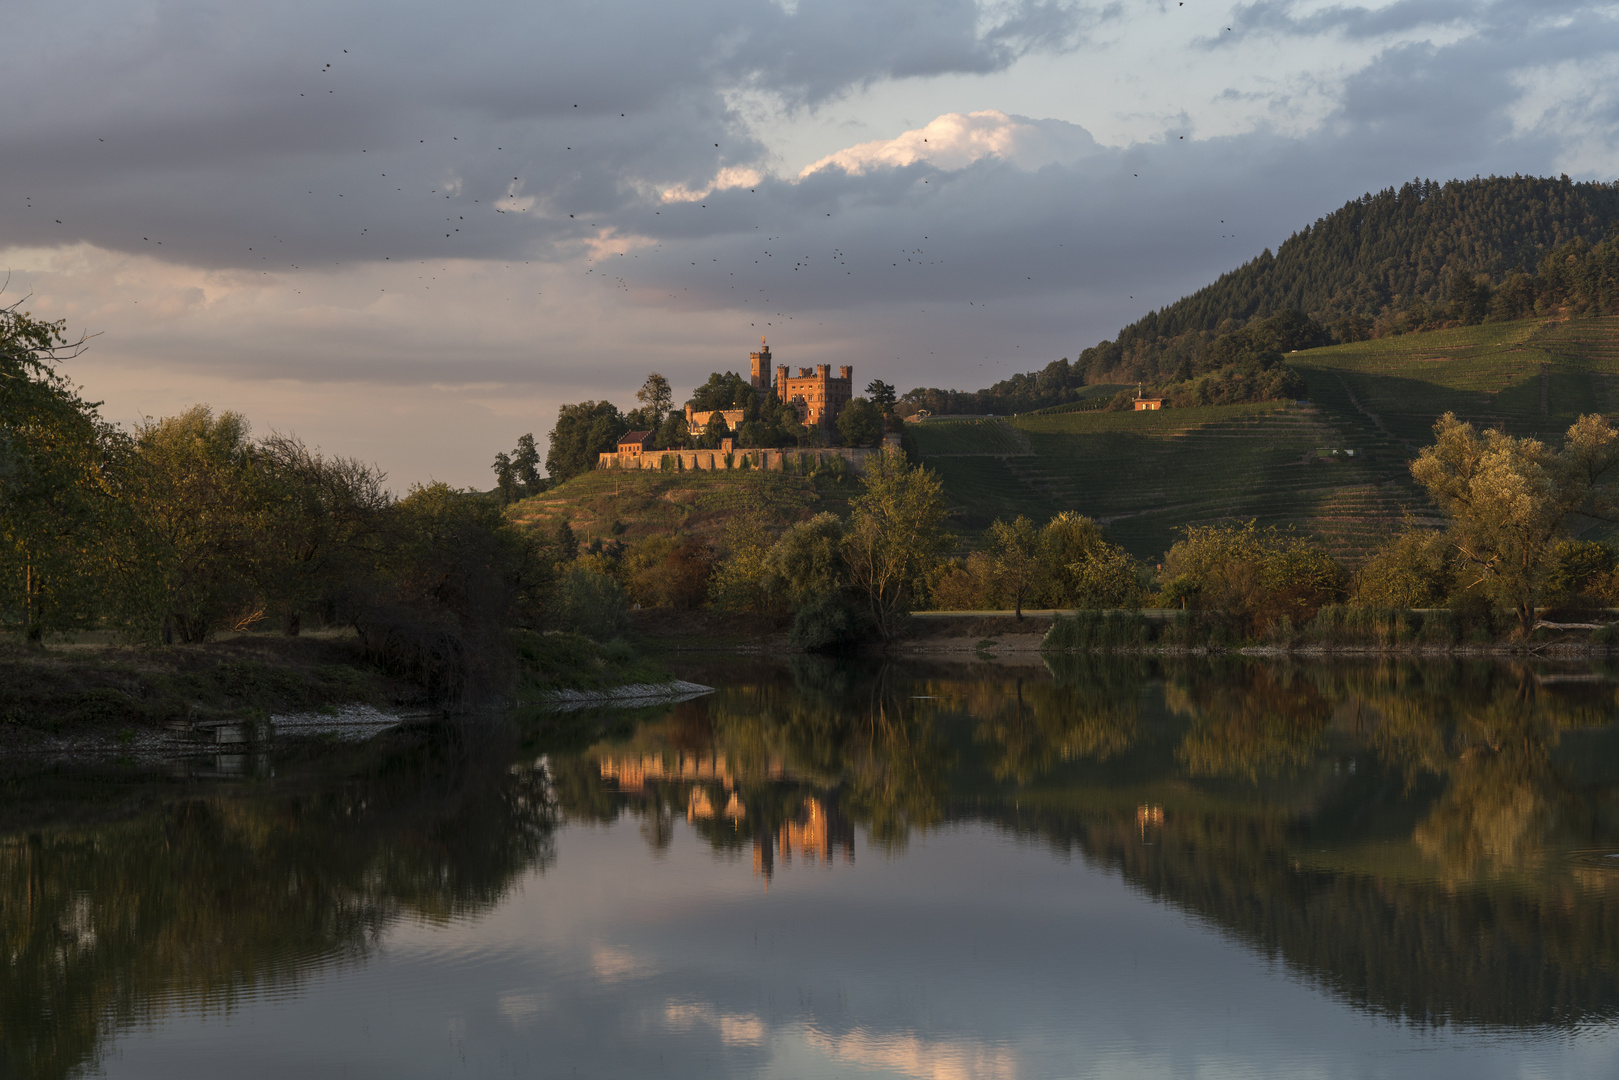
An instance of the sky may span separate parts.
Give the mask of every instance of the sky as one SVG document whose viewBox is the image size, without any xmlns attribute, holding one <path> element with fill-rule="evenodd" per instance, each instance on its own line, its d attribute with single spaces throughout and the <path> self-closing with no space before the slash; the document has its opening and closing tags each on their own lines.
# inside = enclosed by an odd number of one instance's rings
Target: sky
<svg viewBox="0 0 1619 1080">
<path fill-rule="evenodd" d="M 430 480 L 488 489 L 493 457 L 531 431 L 543 442 L 561 404 L 604 397 L 627 409 L 648 372 L 664 373 L 681 401 L 713 371 L 742 370 L 763 335 L 783 365 L 853 364 L 856 381 L 975 389 L 1077 352 L 1240 264 L 1351 199 L 1410 180 L 1522 173 L 1614 181 L 1619 166 L 1619 3 L 1403 0 L 1387 3 L 1005 0 L 617 0 L 214 3 L 159 0 L 18 0 L 7 5 L 8 59 L 0 73 L 0 264 L 7 302 L 94 337 L 63 370 L 121 424 L 173 414 L 199 402 L 247 414 L 257 433 L 294 432 L 324 452 L 378 463 L 397 492 Z"/>
</svg>

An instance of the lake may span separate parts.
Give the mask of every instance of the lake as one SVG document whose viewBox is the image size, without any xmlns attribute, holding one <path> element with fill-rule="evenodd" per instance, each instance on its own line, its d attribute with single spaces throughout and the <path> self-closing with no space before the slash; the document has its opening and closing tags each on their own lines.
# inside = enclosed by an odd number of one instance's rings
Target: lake
<svg viewBox="0 0 1619 1080">
<path fill-rule="evenodd" d="M 1582 1077 L 1619 1075 L 1619 673 L 1606 668 L 1453 662 L 1313 665 L 1074 658 L 1045 669 L 875 664 L 802 657 L 780 664 L 736 660 L 682 672 L 718 690 L 670 707 L 554 715 L 535 712 L 393 733 L 359 745 L 296 739 L 179 761 L 33 770 L 13 764 L 0 793 L 0 904 L 10 963 L 0 978 L 0 1074 L 9 1077 L 919 1077 Z"/>
</svg>

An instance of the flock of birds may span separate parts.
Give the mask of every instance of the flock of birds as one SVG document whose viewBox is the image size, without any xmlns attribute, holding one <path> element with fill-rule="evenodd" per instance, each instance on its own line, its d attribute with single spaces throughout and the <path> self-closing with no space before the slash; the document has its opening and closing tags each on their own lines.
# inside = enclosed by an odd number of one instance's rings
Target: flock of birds
<svg viewBox="0 0 1619 1080">
<path fill-rule="evenodd" d="M 723 295 L 751 316 L 748 326 L 758 329 L 774 328 L 776 320 L 792 321 L 797 317 L 783 297 L 796 297 L 804 307 L 825 305 L 829 299 L 827 278 L 850 279 L 841 286 L 844 296 L 867 296 L 883 287 L 873 279 L 884 274 L 916 274 L 951 264 L 938 249 L 951 247 L 924 233 L 910 244 L 879 252 L 874 244 L 863 254 L 845 248 L 848 237 L 828 243 L 823 256 L 803 249 L 816 246 L 814 222 L 834 219 L 833 209 L 814 219 L 798 210 L 787 211 L 804 222 L 791 229 L 767 228 L 765 220 L 752 223 L 752 231 L 762 234 L 753 244 L 736 244 L 743 198 L 760 194 L 757 181 L 754 187 L 713 189 L 693 200 L 664 200 L 643 208 L 644 229 L 625 221 L 636 213 L 615 210 L 611 227 L 590 221 L 577 208 L 564 219 L 557 212 L 551 230 L 556 239 L 584 241 L 591 253 L 585 258 L 581 276 L 606 281 L 613 289 L 629 294 L 637 289 L 629 265 L 642 259 L 643 250 L 658 265 L 643 276 L 648 280 L 669 279 L 674 269 L 675 283 L 667 286 L 661 298 L 678 304 L 682 295 L 697 291 L 708 305 Z M 525 216 L 531 220 L 542 215 L 531 213 L 546 196 L 526 194 L 521 168 L 506 182 L 480 178 L 471 182 L 422 182 L 407 178 L 424 170 L 394 163 L 395 176 L 379 165 L 373 182 L 356 187 L 357 180 L 305 187 L 305 198 L 328 202 L 309 216 L 330 221 L 335 203 L 342 208 L 339 217 L 349 217 L 355 240 L 363 240 L 372 249 L 355 255 L 351 261 L 403 265 L 415 261 L 417 287 L 428 293 L 449 269 L 443 258 L 484 258 L 472 244 L 457 244 L 485 232 L 489 224 Z M 296 254 L 297 241 L 290 248 L 285 237 L 273 235 L 242 246 L 261 263 L 296 271 L 314 269 L 317 263 Z M 727 255 L 685 259 L 686 267 L 677 269 L 671 237 L 696 235 L 720 241 Z M 396 207 L 385 207 L 381 224 L 371 210 L 387 195 L 402 196 L 436 207 L 436 212 L 415 214 L 417 225 L 407 231 L 399 230 Z M 591 125 L 601 120 L 585 109 L 571 137 L 561 139 L 564 155 L 586 148 L 593 142 Z M 950 303 L 939 299 L 917 305 L 922 314 L 957 305 L 976 315 L 990 310 L 980 297 Z M 430 220 L 439 225 L 431 233 L 442 241 L 443 257 L 419 258 Z M 711 226 L 694 228 L 678 219 L 680 214 L 704 215 L 711 205 L 724 211 Z M 433 141 L 475 156 L 477 150 L 454 134 Z M 387 233 L 417 249 L 409 255 L 385 252 Z M 317 69 L 321 77 L 331 77 L 340 69 L 330 60 Z M 155 248 L 164 244 L 163 236 L 142 235 L 140 241 Z M 418 146 L 438 156 L 439 145 L 429 146 L 428 135 L 418 137 Z M 614 246 L 625 228 L 635 239 Z M 297 92 L 302 99 L 320 94 L 310 87 Z M 24 209 L 36 210 L 35 199 L 27 194 Z M 327 97 L 337 97 L 338 87 L 324 87 Z M 696 248 L 704 241 L 686 239 L 680 243 Z M 818 279 L 815 288 L 804 288 L 806 277 Z M 63 218 L 53 218 L 55 224 L 72 228 Z M 361 147 L 357 154 L 371 155 L 372 147 Z M 495 145 L 494 154 L 506 154 L 504 145 Z M 1035 282 L 1034 272 L 1024 274 L 1026 282 Z M 629 121 L 628 112 L 620 112 L 617 120 Z M 268 265 L 259 272 L 268 277 L 273 271 Z M 477 184 L 477 194 L 469 199 L 471 185 Z M 426 168 L 443 167 L 442 158 Z M 919 184 L 930 184 L 931 177 L 922 176 Z M 486 148 L 481 155 L 487 163 L 491 158 Z M 769 198 L 758 200 L 761 206 L 769 207 Z M 439 271 L 430 270 L 434 262 L 441 263 Z M 331 262 L 332 267 L 342 267 L 341 259 Z M 910 288 L 912 294 L 931 290 Z M 986 355 L 978 366 L 992 362 Z M 98 143 L 106 144 L 106 136 L 98 136 Z M 947 289 L 942 282 L 935 296 Z M 570 229 L 563 221 L 578 223 Z M 384 192 L 391 183 L 394 193 Z M 622 245 L 622 250 L 603 250 Z"/>
</svg>

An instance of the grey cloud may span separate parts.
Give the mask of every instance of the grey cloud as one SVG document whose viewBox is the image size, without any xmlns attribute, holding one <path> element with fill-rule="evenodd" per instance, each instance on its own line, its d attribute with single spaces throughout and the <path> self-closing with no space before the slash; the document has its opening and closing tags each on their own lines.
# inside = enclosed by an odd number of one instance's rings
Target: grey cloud
<svg viewBox="0 0 1619 1080">
<path fill-rule="evenodd" d="M 641 184 L 699 183 L 726 165 L 755 163 L 763 151 L 724 105 L 723 92 L 743 85 L 766 89 L 790 101 L 815 102 L 882 78 L 999 70 L 1030 49 L 1064 47 L 1089 17 L 1086 9 L 1022 0 L 989 27 L 972 1 L 854 0 L 804 4 L 792 15 L 767 0 L 713 0 L 675 5 L 628 0 L 587 5 L 419 4 L 225 6 L 165 2 L 143 9 L 84 1 L 20 11 L 10 30 L 36 47 L 15 54 L 0 79 L 12 107 L 0 132 L 0 226 L 12 243 L 46 245 L 77 240 L 215 266 L 256 266 L 272 248 L 283 267 L 383 258 L 544 256 L 593 232 L 581 219 L 633 207 Z M 528 212 L 493 213 L 512 185 L 545 201 Z"/>
</svg>

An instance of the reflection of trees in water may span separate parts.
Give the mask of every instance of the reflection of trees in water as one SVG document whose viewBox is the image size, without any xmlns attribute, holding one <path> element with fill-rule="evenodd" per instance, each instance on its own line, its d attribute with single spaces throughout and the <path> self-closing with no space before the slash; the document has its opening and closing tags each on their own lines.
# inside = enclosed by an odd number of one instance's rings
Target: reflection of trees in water
<svg viewBox="0 0 1619 1080">
<path fill-rule="evenodd" d="M 62 1077 L 96 1062 L 102 1038 L 119 1028 L 172 1008 L 228 1008 L 251 988 L 294 978 L 314 968 L 364 957 L 395 918 L 406 914 L 438 921 L 489 907 L 500 899 L 520 871 L 552 862 L 555 813 L 542 768 L 510 768 L 510 756 L 500 748 L 463 745 L 398 753 L 336 783 L 311 783 L 299 794 L 186 798 L 114 824 L 46 831 L 0 842 L 0 929 L 10 961 L 0 982 L 0 1076 Z"/>
<path fill-rule="evenodd" d="M 1427 1026 L 1462 1023 L 1512 1027 L 1574 1024 L 1619 1016 L 1619 884 L 1611 873 L 1596 879 L 1569 874 L 1530 885 L 1481 883 L 1467 887 L 1348 869 L 1317 869 L 1300 863 L 1300 838 L 1292 824 L 1282 818 L 1171 810 L 1145 844 L 1135 816 L 1123 808 L 1102 820 L 1025 811 L 1017 827 L 1074 848 L 1097 865 L 1114 871 L 1154 900 L 1167 901 L 1232 934 L 1262 955 L 1282 959 L 1292 970 L 1338 999 L 1378 1014 Z"/>
<path fill-rule="evenodd" d="M 596 753 L 662 754 L 675 745 L 724 752 L 728 779 L 674 784 L 643 794 L 680 814 L 698 788 L 712 815 L 692 823 L 718 849 L 756 846 L 792 821 L 804 826 L 807 800 L 837 807 L 891 845 L 945 817 L 980 817 L 1076 850 L 1123 875 L 1133 886 L 1212 922 L 1340 999 L 1381 1014 L 1423 1024 L 1562 1025 L 1619 1015 L 1619 874 L 1546 853 L 1619 842 L 1619 747 L 1591 748 L 1613 710 L 1613 688 L 1594 684 L 1542 685 L 1530 671 L 1488 664 L 1228 665 L 1083 658 L 1054 667 L 1054 678 L 949 678 L 829 665 L 802 664 L 787 678 L 721 692 Z M 746 806 L 743 821 L 719 813 L 730 794 Z M 1162 687 L 1164 708 L 1147 708 L 1153 684 Z M 1083 815 L 1050 808 L 1086 805 Z"/>
</svg>

